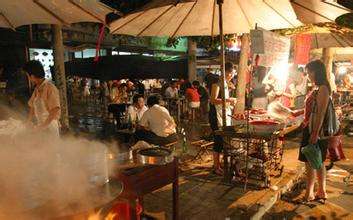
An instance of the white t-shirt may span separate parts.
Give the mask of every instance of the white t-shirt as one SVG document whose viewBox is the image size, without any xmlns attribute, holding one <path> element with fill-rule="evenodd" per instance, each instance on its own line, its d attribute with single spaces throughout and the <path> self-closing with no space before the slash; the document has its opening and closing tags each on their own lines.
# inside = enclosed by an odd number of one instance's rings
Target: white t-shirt
<svg viewBox="0 0 353 220">
<path fill-rule="evenodd" d="M 178 90 L 177 88 L 173 89 L 172 87 L 168 87 L 165 92 L 165 96 L 168 98 L 176 98 L 178 94 Z"/>
<path fill-rule="evenodd" d="M 170 115 L 167 109 L 166 108 L 159 105 L 154 105 L 154 106 L 148 109 L 143 115 L 139 124 L 144 127 L 148 129 L 157 135 L 161 137 L 166 137 L 172 134 L 176 133 L 176 128 L 174 120 Z"/>
<path fill-rule="evenodd" d="M 140 121 L 143 115 L 143 114 L 149 109 L 145 106 L 144 105 L 142 109 L 137 109 L 134 105 L 130 105 L 127 110 L 129 115 L 130 115 L 131 121 L 134 122 L 136 121 L 136 117 L 137 117 L 138 121 Z"/>
</svg>

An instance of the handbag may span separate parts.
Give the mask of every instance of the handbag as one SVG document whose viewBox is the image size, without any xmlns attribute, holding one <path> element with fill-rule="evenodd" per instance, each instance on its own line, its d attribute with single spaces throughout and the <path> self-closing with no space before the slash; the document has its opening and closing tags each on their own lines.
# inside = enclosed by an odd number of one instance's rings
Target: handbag
<svg viewBox="0 0 353 220">
<path fill-rule="evenodd" d="M 335 135 L 339 132 L 340 124 L 336 112 L 334 108 L 333 102 L 331 97 L 329 97 L 329 101 L 328 104 L 321 129 L 319 133 L 320 138 L 331 137 Z M 315 113 L 316 115 L 318 111 L 318 108 L 316 100 L 316 94 L 313 103 L 309 121 L 309 132 L 312 133 Z"/>
<path fill-rule="evenodd" d="M 320 146 L 319 148 L 318 144 L 308 144 L 301 149 L 301 153 L 302 152 L 312 168 L 318 170 L 316 169 L 320 169 L 323 163 L 321 151 Z"/>
<path fill-rule="evenodd" d="M 329 157 L 332 162 L 337 162 L 335 161 L 343 160 L 346 158 L 344 154 L 342 149 L 343 141 L 343 136 L 341 135 L 336 135 L 328 138 L 328 149 Z"/>
</svg>

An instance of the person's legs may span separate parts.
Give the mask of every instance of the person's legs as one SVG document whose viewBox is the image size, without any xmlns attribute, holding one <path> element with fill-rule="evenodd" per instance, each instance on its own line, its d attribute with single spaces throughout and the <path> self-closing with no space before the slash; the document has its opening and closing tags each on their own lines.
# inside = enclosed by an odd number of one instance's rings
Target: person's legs
<svg viewBox="0 0 353 220">
<path fill-rule="evenodd" d="M 223 174 L 223 170 L 221 166 L 220 155 L 223 149 L 223 140 L 222 136 L 216 135 L 215 134 L 214 138 L 213 159 L 213 164 L 214 172 L 219 175 L 221 175 Z"/>
<path fill-rule="evenodd" d="M 157 144 L 158 140 L 157 141 L 158 137 L 158 136 L 153 133 L 153 132 L 142 129 L 139 129 L 135 131 L 135 137 L 137 140 L 141 140 L 151 144 Z"/>
<path fill-rule="evenodd" d="M 319 170 L 317 170 L 318 188 L 316 196 L 319 198 L 327 198 L 326 187 L 326 168 L 324 164 L 323 164 Z M 319 140 L 318 144 L 319 144 L 322 154 L 322 158 L 324 162 L 326 158 L 328 144 L 328 140 L 324 139 L 326 140 Z"/>
<path fill-rule="evenodd" d="M 305 163 L 307 176 L 306 189 L 305 199 L 309 201 L 314 199 L 315 198 L 314 194 L 315 178 L 316 175 L 314 174 L 316 173 L 314 169 L 313 170 L 308 162 L 307 162 Z"/>
<path fill-rule="evenodd" d="M 222 175 L 223 171 L 221 168 L 220 157 L 220 152 L 222 152 L 223 148 L 223 140 L 222 136 L 217 135 L 213 134 L 214 139 L 213 156 L 213 168 L 215 173 L 221 175 Z M 211 128 L 213 132 L 217 130 L 218 130 L 218 122 L 216 109 L 214 105 L 210 105 L 209 117 L 209 121 Z"/>
<path fill-rule="evenodd" d="M 178 138 L 177 134 L 172 134 L 166 137 L 161 137 L 157 135 L 151 131 L 141 130 L 136 130 L 135 134 L 135 138 L 138 140 L 142 140 L 150 144 L 162 146 L 175 142 L 179 139 Z"/>
<path fill-rule="evenodd" d="M 327 198 L 326 187 L 326 169 L 325 165 L 322 165 L 320 169 L 315 172 L 317 172 L 318 184 L 318 188 L 316 196 L 319 198 Z"/>
</svg>

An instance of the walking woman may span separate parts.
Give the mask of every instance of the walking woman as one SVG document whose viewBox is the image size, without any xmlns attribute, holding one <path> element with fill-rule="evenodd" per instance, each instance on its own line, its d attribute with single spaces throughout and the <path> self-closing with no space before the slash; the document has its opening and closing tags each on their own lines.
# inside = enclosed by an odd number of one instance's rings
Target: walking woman
<svg viewBox="0 0 353 220">
<path fill-rule="evenodd" d="M 222 95 L 221 97 L 222 92 L 220 91 L 222 80 L 218 80 L 212 84 L 210 95 L 211 93 L 210 105 L 209 120 L 212 130 L 215 131 L 219 129 L 223 126 L 222 115 Z M 225 99 L 227 104 L 226 109 L 226 125 L 231 125 L 231 118 L 228 116 L 232 114 L 231 107 L 236 104 L 236 99 L 229 97 L 228 83 L 231 81 L 234 76 L 234 67 L 232 63 L 228 62 L 225 65 L 226 84 L 225 87 Z M 213 156 L 214 164 L 214 172 L 218 175 L 223 175 L 223 170 L 221 169 L 220 158 L 220 154 L 223 150 L 223 140 L 222 136 L 218 135 L 214 135 L 214 146 L 213 150 L 214 150 Z"/>
<path fill-rule="evenodd" d="M 318 59 L 307 64 L 306 68 L 310 81 L 314 84 L 314 88 L 312 92 L 308 94 L 305 103 L 305 116 L 303 124 L 303 137 L 299 153 L 299 160 L 305 163 L 307 176 L 306 193 L 302 202 L 318 201 L 324 203 L 327 198 L 326 187 L 326 170 L 323 164 L 320 169 L 316 170 L 311 168 L 305 156 L 301 153 L 301 149 L 308 144 L 318 144 L 321 151 L 323 160 L 325 161 L 328 143 L 328 140 L 320 137 L 322 126 L 331 94 L 332 93 L 329 82 L 327 78 L 325 65 Z M 318 179 L 318 186 L 316 194 L 314 192 L 315 180 Z M 315 109 L 312 105 L 316 105 Z"/>
</svg>

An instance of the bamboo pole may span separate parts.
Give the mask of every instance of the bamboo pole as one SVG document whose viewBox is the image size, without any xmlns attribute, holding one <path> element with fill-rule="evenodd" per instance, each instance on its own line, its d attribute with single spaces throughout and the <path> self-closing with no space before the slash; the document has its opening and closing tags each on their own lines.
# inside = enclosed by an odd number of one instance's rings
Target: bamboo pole
<svg viewBox="0 0 353 220">
<path fill-rule="evenodd" d="M 67 102 L 67 94 L 66 81 L 64 61 L 64 49 L 61 25 L 52 25 L 52 41 L 53 45 L 54 65 L 54 70 L 55 74 L 56 84 L 59 90 L 60 97 L 61 111 L 61 117 L 60 121 L 61 121 L 62 130 L 66 130 L 69 129 L 68 105 Z"/>
<path fill-rule="evenodd" d="M 246 86 L 248 67 L 248 61 L 250 49 L 250 38 L 249 34 L 243 34 L 241 40 L 241 49 L 239 65 L 238 70 L 237 86 L 236 93 L 237 102 L 235 108 L 235 113 L 244 113 L 245 107 Z"/>
<path fill-rule="evenodd" d="M 326 67 L 326 72 L 328 81 L 331 82 L 331 75 L 333 63 L 334 49 L 335 48 L 323 48 L 322 57 L 322 59 Z"/>
<path fill-rule="evenodd" d="M 197 79 L 196 68 L 196 57 L 197 47 L 197 43 L 190 38 L 188 38 L 188 78 L 190 82 L 191 82 Z"/>
</svg>

